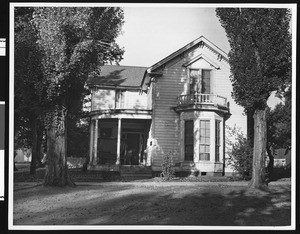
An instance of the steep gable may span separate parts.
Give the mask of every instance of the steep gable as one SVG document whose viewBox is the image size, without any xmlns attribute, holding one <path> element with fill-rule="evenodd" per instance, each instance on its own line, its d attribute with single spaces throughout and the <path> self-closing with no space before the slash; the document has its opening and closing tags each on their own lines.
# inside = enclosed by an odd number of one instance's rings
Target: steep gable
<svg viewBox="0 0 300 234">
<path fill-rule="evenodd" d="M 185 67 L 189 66 L 199 60 L 203 60 L 209 64 L 216 69 L 220 69 L 220 62 L 225 61 L 228 65 L 228 55 L 222 50 L 203 36 L 201 36 L 168 56 L 153 65 L 148 69 L 143 78 L 141 85 L 142 90 L 146 90 L 147 86 L 151 81 L 151 77 L 158 77 L 162 75 L 161 70 L 165 68 L 166 66 L 177 62 L 175 61 L 180 60 L 185 57 L 189 57 L 188 61 L 181 60 L 184 61 L 182 66 Z M 196 51 L 204 48 L 211 53 L 202 51 L 197 53 Z M 192 54 L 195 53 L 195 55 Z"/>
</svg>

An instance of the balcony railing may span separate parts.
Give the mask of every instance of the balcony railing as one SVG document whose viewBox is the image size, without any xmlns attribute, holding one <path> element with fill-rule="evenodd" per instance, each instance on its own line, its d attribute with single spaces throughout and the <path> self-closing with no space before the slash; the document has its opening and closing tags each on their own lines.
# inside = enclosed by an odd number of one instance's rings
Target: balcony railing
<svg viewBox="0 0 300 234">
<path fill-rule="evenodd" d="M 224 97 L 218 95 L 210 94 L 190 94 L 186 95 L 182 95 L 178 97 L 178 106 L 188 105 L 193 104 L 191 105 L 204 104 L 208 104 L 217 106 L 228 107 L 227 104 L 227 99 Z"/>
</svg>

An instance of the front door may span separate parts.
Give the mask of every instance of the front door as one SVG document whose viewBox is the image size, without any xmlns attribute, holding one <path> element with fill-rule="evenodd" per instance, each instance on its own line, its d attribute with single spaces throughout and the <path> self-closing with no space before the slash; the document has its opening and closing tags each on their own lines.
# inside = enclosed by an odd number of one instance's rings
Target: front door
<svg viewBox="0 0 300 234">
<path fill-rule="evenodd" d="M 125 164 L 130 165 L 139 165 L 139 157 L 140 139 L 140 134 L 136 133 L 127 133 L 127 147 L 126 160 Z"/>
</svg>

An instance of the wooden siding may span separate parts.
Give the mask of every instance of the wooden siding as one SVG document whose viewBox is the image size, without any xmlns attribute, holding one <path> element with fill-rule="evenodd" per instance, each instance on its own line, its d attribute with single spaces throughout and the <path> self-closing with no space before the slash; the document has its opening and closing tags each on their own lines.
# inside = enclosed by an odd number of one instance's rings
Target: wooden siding
<svg viewBox="0 0 300 234">
<path fill-rule="evenodd" d="M 99 89 L 95 91 L 93 91 L 92 100 L 92 111 L 99 110 L 119 109 L 133 109 L 148 110 L 151 105 L 151 100 L 148 100 L 147 95 L 148 94 L 142 93 L 141 95 L 139 91 L 128 91 L 128 90 L 122 93 L 121 99 L 117 100 L 116 99 L 116 90 L 110 89 Z M 120 106 L 118 102 L 122 103 L 121 104 Z"/>
<path fill-rule="evenodd" d="M 104 109 L 114 109 L 115 107 L 115 90 L 98 89 L 98 90 L 93 91 L 92 98 L 92 111 Z"/>
<path fill-rule="evenodd" d="M 153 94 L 153 112 L 152 119 L 154 120 L 153 133 L 154 141 L 154 145 L 157 149 L 152 152 L 152 166 L 160 166 L 162 162 L 162 158 L 163 154 L 167 154 L 171 151 L 175 153 L 173 160 L 175 162 L 179 161 L 180 153 L 180 144 L 179 119 L 179 115 L 173 109 L 177 104 L 177 99 L 178 95 L 182 93 L 184 89 L 184 85 L 186 81 L 186 69 L 182 68 L 182 64 L 179 59 L 178 62 L 167 68 L 163 72 L 163 76 L 157 79 L 156 83 L 154 84 L 155 88 L 155 92 Z"/>
<path fill-rule="evenodd" d="M 125 98 L 124 107 L 122 108 L 127 109 L 144 109 L 144 110 L 148 109 L 148 101 L 147 96 L 145 93 L 141 93 L 141 95 L 139 91 L 126 91 L 124 96 L 123 97 Z"/>
</svg>

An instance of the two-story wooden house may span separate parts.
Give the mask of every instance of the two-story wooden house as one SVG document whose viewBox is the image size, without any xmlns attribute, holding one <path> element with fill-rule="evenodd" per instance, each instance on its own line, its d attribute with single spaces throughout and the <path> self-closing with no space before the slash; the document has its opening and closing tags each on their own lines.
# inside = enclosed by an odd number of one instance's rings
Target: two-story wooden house
<svg viewBox="0 0 300 234">
<path fill-rule="evenodd" d="M 228 62 L 227 54 L 204 37 L 200 37 L 148 68 L 117 66 L 102 66 L 102 76 L 88 83 L 92 91 L 91 132 L 91 149 L 90 154 L 91 168 L 104 168 L 103 164 L 115 165 L 113 169 L 118 170 L 118 165 L 139 165 L 150 166 L 153 172 L 161 172 L 163 155 L 172 153 L 176 171 L 183 172 L 196 171 L 201 175 L 223 175 L 225 171 L 225 125 L 232 126 L 236 125 L 246 132 L 246 118 L 243 114 L 243 108 L 237 105 L 231 98 L 232 86 L 230 80 L 230 68 Z"/>
</svg>

